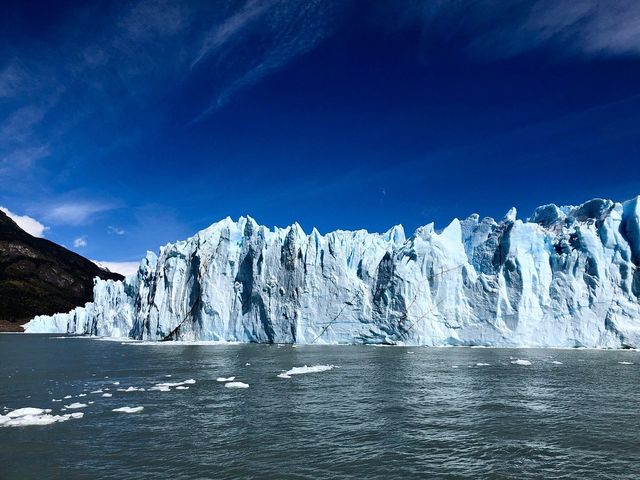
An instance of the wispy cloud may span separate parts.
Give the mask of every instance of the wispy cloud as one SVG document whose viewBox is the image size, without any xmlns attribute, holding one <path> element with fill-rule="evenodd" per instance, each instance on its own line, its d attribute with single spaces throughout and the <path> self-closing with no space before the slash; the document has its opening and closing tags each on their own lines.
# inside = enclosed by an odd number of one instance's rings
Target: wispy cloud
<svg viewBox="0 0 640 480">
<path fill-rule="evenodd" d="M 194 106 L 192 115 L 184 119 L 202 119 L 230 100 L 236 92 L 258 81 L 316 45 L 333 31 L 350 2 L 263 0 L 176 3 L 165 0 L 138 0 L 131 2 L 100 5 L 90 3 L 79 9 L 70 10 L 58 26 L 60 34 L 53 41 L 42 45 L 35 43 L 8 50 L 7 62 L 0 61 L 0 98 L 5 100 L 0 108 L 0 169 L 17 177 L 32 170 L 39 150 L 66 162 L 88 161 L 63 155 L 73 136 L 73 143 L 84 142 L 100 149 L 108 148 L 123 137 L 137 135 L 133 128 L 124 128 L 122 134 L 102 137 L 100 125 L 120 126 L 127 117 L 128 108 L 152 104 L 174 90 L 196 81 L 210 85 L 210 92 Z M 90 34 L 78 28 L 89 20 L 93 25 Z M 1 159 L 32 158 L 32 162 L 9 162 Z"/>
<path fill-rule="evenodd" d="M 122 236 L 126 234 L 126 232 L 124 229 L 112 226 L 108 226 L 107 231 L 108 233 L 113 235 Z"/>
<path fill-rule="evenodd" d="M 14 213 L 8 209 L 4 207 L 0 207 L 0 211 L 4 212 L 11 219 L 21 228 L 31 235 L 35 237 L 44 237 L 44 232 L 50 229 L 44 225 L 37 220 L 29 216 L 25 215 L 19 215 Z"/>
<path fill-rule="evenodd" d="M 85 235 L 80 237 L 79 237 L 74 240 L 73 245 L 76 248 L 83 248 L 87 246 L 87 236 Z"/>
<path fill-rule="evenodd" d="M 81 225 L 86 223 L 96 214 L 113 209 L 113 205 L 106 203 L 82 202 L 69 202 L 55 205 L 45 212 L 45 218 L 49 221 L 53 223 L 71 225 Z"/>
<path fill-rule="evenodd" d="M 602 1 L 598 0 L 519 0 L 504 2 L 492 0 L 478 0 L 471 2 L 460 2 L 456 0 L 445 0 L 436 2 L 413 2 L 400 9 L 392 3 L 393 16 L 386 10 L 383 22 L 402 27 L 409 23 L 422 25 L 426 40 L 438 36 L 449 39 L 455 38 L 467 44 L 467 50 L 475 56 L 487 60 L 511 57 L 546 46 L 560 56 L 640 56 L 640 2 L 633 0 Z"/>
<path fill-rule="evenodd" d="M 222 22 L 215 25 L 203 35 L 200 45 L 190 67 L 196 72 L 203 70 L 209 73 L 214 72 L 222 79 L 212 94 L 212 101 L 192 120 L 196 123 L 224 105 L 239 91 L 254 84 L 267 75 L 278 70 L 296 58 L 312 49 L 333 33 L 352 6 L 349 2 L 327 2 L 323 1 L 291 2 L 280 0 L 263 1 L 250 0 Z"/>
</svg>

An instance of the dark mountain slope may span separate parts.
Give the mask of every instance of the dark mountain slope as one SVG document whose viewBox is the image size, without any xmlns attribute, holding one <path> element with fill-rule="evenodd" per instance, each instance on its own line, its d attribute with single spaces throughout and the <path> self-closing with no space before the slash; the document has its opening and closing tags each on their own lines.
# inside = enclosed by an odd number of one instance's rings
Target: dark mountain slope
<svg viewBox="0 0 640 480">
<path fill-rule="evenodd" d="M 96 276 L 106 279 L 121 280 L 123 276 L 102 269 L 89 260 L 48 240 L 31 236 L 23 230 L 4 213 L 0 211 L 0 330 L 8 330 L 15 326 L 40 314 L 52 314 L 58 312 L 65 312 L 92 300 L 93 280 Z"/>
</svg>

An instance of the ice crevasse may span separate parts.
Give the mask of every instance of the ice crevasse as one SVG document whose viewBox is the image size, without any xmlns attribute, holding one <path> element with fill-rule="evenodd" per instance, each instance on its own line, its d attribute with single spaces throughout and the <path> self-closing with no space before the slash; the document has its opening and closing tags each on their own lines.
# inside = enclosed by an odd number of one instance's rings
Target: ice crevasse
<svg viewBox="0 0 640 480">
<path fill-rule="evenodd" d="M 120 282 L 95 279 L 93 301 L 70 312 L 33 318 L 25 327 L 27 332 L 60 332 L 151 340 L 208 340 L 273 343 L 342 343 L 436 345 L 640 347 L 640 197 L 621 203 L 596 198 L 578 206 L 545 205 L 536 209 L 526 221 L 516 218 L 515 208 L 499 221 L 474 215 L 462 221 L 456 219 L 440 232 L 431 224 L 419 228 L 407 239 L 401 225 L 382 234 L 339 230 L 322 236 L 315 228 L 307 235 L 299 225 L 271 229 L 257 224 L 251 217 L 225 218 L 186 240 L 162 247 L 157 255 L 149 251 L 135 274 Z"/>
</svg>

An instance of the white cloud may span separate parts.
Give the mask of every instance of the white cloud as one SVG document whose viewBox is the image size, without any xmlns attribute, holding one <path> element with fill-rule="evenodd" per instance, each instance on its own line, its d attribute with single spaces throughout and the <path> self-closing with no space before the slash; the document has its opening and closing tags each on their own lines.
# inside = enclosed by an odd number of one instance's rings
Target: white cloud
<svg viewBox="0 0 640 480">
<path fill-rule="evenodd" d="M 80 237 L 79 237 L 74 240 L 73 245 L 76 248 L 82 248 L 87 246 L 87 236 L 85 235 Z"/>
<path fill-rule="evenodd" d="M 444 0 L 437 2 L 417 2 L 408 8 L 394 9 L 401 20 L 399 26 L 421 23 L 427 39 L 437 35 L 457 36 L 467 43 L 468 50 L 475 56 L 485 59 L 508 58 L 542 47 L 549 47 L 560 55 L 604 57 L 613 56 L 640 56 L 640 3 L 636 0 L 618 0 L 611 2 L 599 0 L 514 0 L 507 2 L 497 2 L 493 0 L 477 0 L 473 2 L 462 2 L 455 0 Z M 388 23 L 391 17 L 386 10 L 381 22 Z"/>
<path fill-rule="evenodd" d="M 113 206 L 109 204 L 96 203 L 90 202 L 68 202 L 59 204 L 50 209 L 45 216 L 49 221 L 62 224 L 79 225 L 86 223 L 92 215 L 113 209 Z"/>
<path fill-rule="evenodd" d="M 122 275 L 127 276 L 136 273 L 138 269 L 140 262 L 116 262 L 102 261 L 92 260 L 95 264 L 112 272 L 120 273 Z"/>
<path fill-rule="evenodd" d="M 109 234 L 113 234 L 115 235 L 122 236 L 126 234 L 126 231 L 123 229 L 118 227 L 110 226 L 109 226 L 107 230 Z"/>
<path fill-rule="evenodd" d="M 22 216 L 16 214 L 12 212 L 8 209 L 4 207 L 0 207 L 0 211 L 4 212 L 7 216 L 13 220 L 18 226 L 31 235 L 38 238 L 44 237 L 44 232 L 50 229 L 45 226 L 35 219 L 26 215 Z"/>
</svg>

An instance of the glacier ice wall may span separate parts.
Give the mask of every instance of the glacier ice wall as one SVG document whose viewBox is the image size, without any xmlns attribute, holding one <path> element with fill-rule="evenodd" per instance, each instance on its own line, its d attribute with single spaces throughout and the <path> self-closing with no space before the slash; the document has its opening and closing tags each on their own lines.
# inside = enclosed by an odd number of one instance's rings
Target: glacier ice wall
<svg viewBox="0 0 640 480">
<path fill-rule="evenodd" d="M 541 206 L 527 221 L 517 220 L 514 208 L 499 222 L 473 215 L 463 221 L 455 220 L 439 233 L 432 224 L 419 228 L 407 240 L 401 225 L 381 234 L 358 231 L 336 231 L 322 236 L 316 229 L 307 235 L 298 224 L 271 230 L 244 216 L 234 223 L 229 217 L 183 241 L 161 247 L 158 257 L 149 251 L 136 273 L 122 282 L 95 280 L 94 301 L 67 314 L 37 317 L 26 325 L 26 332 L 64 332 L 152 340 L 206 340 L 291 343 L 355 343 L 433 345 L 639 347 L 640 341 L 640 196 L 622 204 L 596 198 L 577 207 Z"/>
</svg>

